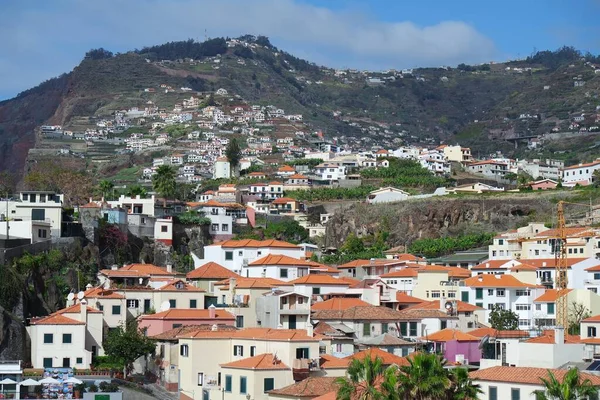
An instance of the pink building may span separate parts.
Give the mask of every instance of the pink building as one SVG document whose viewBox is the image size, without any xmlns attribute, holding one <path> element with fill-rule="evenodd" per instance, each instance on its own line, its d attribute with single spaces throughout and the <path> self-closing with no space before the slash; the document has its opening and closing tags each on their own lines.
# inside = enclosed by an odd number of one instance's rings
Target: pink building
<svg viewBox="0 0 600 400">
<path fill-rule="evenodd" d="M 555 181 L 550 179 L 544 179 L 542 180 L 541 180 L 529 183 L 529 187 L 530 186 L 532 190 L 542 190 L 555 189 L 559 183 Z"/>
<path fill-rule="evenodd" d="M 147 336 L 154 336 L 178 327 L 193 325 L 214 324 L 235 326 L 236 317 L 228 311 L 218 310 L 213 306 L 208 309 L 170 309 L 159 313 L 147 315 L 143 315 L 140 319 L 139 325 L 140 329 L 147 329 Z"/>
<path fill-rule="evenodd" d="M 463 332 L 459 330 L 447 328 L 436 332 L 425 337 L 421 337 L 421 340 L 434 343 L 434 352 L 442 352 L 446 360 L 450 363 L 458 362 L 460 358 L 471 364 L 480 362 L 481 356 L 481 349 L 479 349 L 480 338 Z"/>
</svg>

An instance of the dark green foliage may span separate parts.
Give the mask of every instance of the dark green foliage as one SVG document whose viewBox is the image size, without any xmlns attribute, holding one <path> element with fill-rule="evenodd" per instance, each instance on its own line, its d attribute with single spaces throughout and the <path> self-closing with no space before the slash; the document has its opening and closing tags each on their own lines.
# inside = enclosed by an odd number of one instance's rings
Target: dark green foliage
<svg viewBox="0 0 600 400">
<path fill-rule="evenodd" d="M 99 48 L 97 49 L 93 49 L 89 51 L 85 54 L 85 59 L 96 60 L 108 59 L 113 57 L 114 55 L 113 53 L 103 48 Z"/>
<path fill-rule="evenodd" d="M 155 175 L 153 176 L 152 181 L 154 190 L 158 192 L 164 199 L 164 204 L 166 207 L 166 200 L 170 198 L 175 195 L 176 189 L 176 173 L 175 169 L 171 166 L 167 165 L 162 165 L 158 167 Z"/>
<path fill-rule="evenodd" d="M 491 233 L 483 233 L 481 234 L 473 234 L 455 237 L 445 237 L 433 239 L 428 238 L 416 240 L 409 245 L 408 252 L 412 254 L 418 254 L 430 258 L 449 254 L 456 251 L 467 250 L 473 248 L 490 244 L 495 234 Z"/>
<path fill-rule="evenodd" d="M 190 211 L 177 215 L 175 218 L 178 223 L 185 225 L 209 225 L 211 222 L 210 218 L 206 217 L 202 214 L 195 211 Z"/>
<path fill-rule="evenodd" d="M 236 239 L 254 239 L 258 240 L 271 239 L 275 239 L 295 243 L 302 243 L 308 240 L 308 231 L 304 228 L 296 221 L 292 219 L 287 218 L 274 221 L 266 220 L 264 228 L 256 228 L 242 233 L 237 236 Z"/>
<path fill-rule="evenodd" d="M 355 199 L 363 199 L 376 188 L 372 186 L 360 186 L 355 188 L 317 188 L 306 190 L 297 190 L 286 193 L 287 197 L 293 198 L 302 201 L 307 201 L 311 202 L 318 201 L 344 200 Z"/>
<path fill-rule="evenodd" d="M 383 179 L 383 186 L 393 186 L 401 188 L 426 188 L 430 189 L 440 187 L 448 184 L 448 180 L 444 178 L 435 176 L 429 171 L 421 166 L 417 161 L 405 159 L 390 158 L 389 161 L 390 164 L 388 168 L 368 168 L 359 172 L 363 178 L 376 178 Z"/>
<path fill-rule="evenodd" d="M 489 321 L 492 328 L 498 330 L 514 330 L 518 329 L 519 318 L 517 314 L 511 310 L 506 310 L 501 308 L 497 305 L 494 305 L 489 317 Z"/>
<path fill-rule="evenodd" d="M 219 54 L 223 54 L 227 52 L 227 46 L 224 38 L 210 39 L 204 42 L 197 42 L 192 39 L 185 41 L 177 41 L 149 47 L 136 51 L 137 53 L 154 60 L 173 60 L 187 58 L 191 58 L 196 59 L 204 57 L 211 57 Z"/>
<path fill-rule="evenodd" d="M 388 247 L 386 241 L 389 234 L 387 231 L 382 231 L 373 236 L 362 238 L 357 237 L 354 233 L 349 234 L 344 243 L 335 254 L 322 256 L 323 262 L 328 263 L 341 264 L 358 259 L 384 258 L 384 252 Z"/>
<path fill-rule="evenodd" d="M 241 157 L 241 151 L 239 143 L 237 138 L 232 138 L 229 143 L 226 149 L 226 154 L 233 172 L 238 167 Z"/>
<path fill-rule="evenodd" d="M 106 355 L 117 361 L 122 363 L 125 367 L 126 374 L 131 370 L 133 362 L 140 357 L 153 353 L 155 349 L 154 341 L 145 336 L 138 328 L 137 320 L 129 320 L 125 325 L 110 331 L 103 345 Z"/>
<path fill-rule="evenodd" d="M 312 168 L 324 162 L 323 161 L 322 159 L 302 158 L 301 159 L 297 159 L 286 162 L 288 165 L 293 166 L 299 165 L 304 166 L 306 165 Z"/>
<path fill-rule="evenodd" d="M 526 58 L 526 63 L 531 64 L 540 64 L 548 68 L 553 70 L 564 64 L 579 60 L 582 56 L 581 52 L 570 46 L 565 46 L 555 51 L 540 51 Z"/>
<path fill-rule="evenodd" d="M 237 56 L 242 58 L 251 59 L 253 58 L 253 53 L 251 49 L 247 47 L 246 47 L 239 46 L 234 49 L 233 53 Z"/>
</svg>

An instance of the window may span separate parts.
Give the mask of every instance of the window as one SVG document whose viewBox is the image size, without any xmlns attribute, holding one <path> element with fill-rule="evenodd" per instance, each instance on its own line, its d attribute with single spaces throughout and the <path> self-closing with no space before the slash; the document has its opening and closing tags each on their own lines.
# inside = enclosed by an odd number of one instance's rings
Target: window
<svg viewBox="0 0 600 400">
<path fill-rule="evenodd" d="M 594 275 L 594 278 L 592 279 L 596 280 L 600 280 L 600 273 L 594 273 L 593 277 Z"/>
<path fill-rule="evenodd" d="M 312 294 L 315 295 L 319 295 L 320 293 L 320 288 L 318 287 L 313 287 L 312 290 Z"/>
<path fill-rule="evenodd" d="M 232 391 L 232 376 L 230 375 L 225 375 L 225 392 L 231 393 Z"/>
<path fill-rule="evenodd" d="M 161 225 L 161 232 L 165 233 L 168 232 L 168 225 Z"/>
<path fill-rule="evenodd" d="M 53 367 L 52 360 L 54 359 L 50 358 L 44 358 L 43 361 L 43 367 L 46 368 L 51 368 Z"/>
<path fill-rule="evenodd" d="M 41 238 L 46 238 L 47 236 L 47 231 L 44 229 L 38 229 L 38 237 Z"/>
<path fill-rule="evenodd" d="M 243 355 L 243 346 L 239 345 L 234 345 L 233 350 L 233 354 L 234 356 L 238 356 L 242 357 Z"/>
<path fill-rule="evenodd" d="M 194 309 L 197 308 L 197 300 L 195 299 L 190 299 L 189 306 L 190 309 Z"/>
<path fill-rule="evenodd" d="M 184 344 L 180 345 L 180 355 L 183 357 L 188 357 L 189 353 L 189 348 L 187 344 Z"/>
<path fill-rule="evenodd" d="M 461 301 L 468 303 L 469 301 L 469 292 L 465 291 L 463 292 L 461 292 Z"/>
<path fill-rule="evenodd" d="M 274 378 L 264 378 L 264 381 L 263 390 L 265 393 L 269 391 L 274 389 Z"/>
<path fill-rule="evenodd" d="M 442 330 L 447 328 L 447 321 L 445 320 L 441 320 L 440 323 L 440 329 L 442 329 Z"/>
<path fill-rule="evenodd" d="M 516 304 L 515 308 L 517 312 L 518 311 L 529 311 L 531 309 L 531 305 L 529 304 Z"/>
<path fill-rule="evenodd" d="M 219 230 L 219 224 L 211 224 L 211 231 L 216 232 L 220 231 Z"/>
<path fill-rule="evenodd" d="M 438 290 L 432 290 L 431 293 L 431 298 L 440 298 L 441 296 L 440 291 Z"/>
<path fill-rule="evenodd" d="M 476 299 L 483 299 L 483 289 L 481 288 L 476 288 Z"/>
<path fill-rule="evenodd" d="M 511 400 L 520 400 L 520 389 L 516 388 L 511 388 Z"/>
<path fill-rule="evenodd" d="M 547 306 L 547 314 L 551 315 L 555 313 L 555 304 L 553 303 L 548 303 Z"/>
<path fill-rule="evenodd" d="M 309 359 L 309 348 L 296 348 L 296 359 Z"/>
<path fill-rule="evenodd" d="M 482 302 L 478 302 L 474 304 L 478 307 L 479 307 L 483 308 L 483 304 Z"/>
<path fill-rule="evenodd" d="M 40 221 L 44 221 L 45 219 L 45 210 L 43 209 L 32 209 L 32 217 L 31 215 L 32 220 Z"/>
<path fill-rule="evenodd" d="M 494 250 L 492 252 L 492 257 L 496 257 L 497 256 L 497 252 L 498 251 Z"/>
<path fill-rule="evenodd" d="M 503 245 L 504 244 L 504 240 L 503 239 L 499 239 L 498 241 L 498 245 Z"/>
<path fill-rule="evenodd" d="M 199 372 L 197 378 L 197 385 L 199 386 L 203 386 L 204 374 L 205 373 Z"/>
<path fill-rule="evenodd" d="M 52 344 L 53 342 L 53 334 L 44 334 L 44 343 L 47 344 Z"/>
<path fill-rule="evenodd" d="M 250 346 L 250 357 L 252 357 L 256 355 L 256 346 Z"/>
<path fill-rule="evenodd" d="M 382 323 L 382 333 L 387 333 L 389 329 L 388 323 Z"/>
<path fill-rule="evenodd" d="M 76 360 L 76 364 L 83 364 L 83 358 L 81 357 L 77 357 Z"/>
<path fill-rule="evenodd" d="M 505 290 L 504 288 L 500 288 L 496 290 L 497 294 L 496 292 L 497 297 L 505 297 Z"/>
<path fill-rule="evenodd" d="M 412 337 L 419 335 L 417 333 L 417 322 L 410 322 L 409 325 L 409 336 L 413 336 Z"/>
<path fill-rule="evenodd" d="M 519 319 L 518 323 L 519 327 L 528 327 L 530 324 L 530 320 L 528 319 Z"/>
<path fill-rule="evenodd" d="M 233 251 L 226 251 L 225 254 L 225 260 L 233 260 Z"/>
<path fill-rule="evenodd" d="M 246 394 L 247 390 L 247 378 L 243 376 L 241 376 L 240 379 L 240 394 Z"/>
<path fill-rule="evenodd" d="M 169 304 L 170 308 L 176 308 L 176 299 L 169 299 Z"/>
<path fill-rule="evenodd" d="M 119 305 L 113 305 L 112 308 L 112 315 L 120 315 L 121 313 L 121 306 Z"/>
<path fill-rule="evenodd" d="M 494 290 L 492 289 L 488 289 L 487 293 L 489 297 L 490 296 L 493 296 L 494 294 Z"/>
<path fill-rule="evenodd" d="M 370 323 L 363 323 L 363 336 L 370 336 L 371 331 L 371 327 Z"/>
<path fill-rule="evenodd" d="M 536 311 L 541 311 L 541 304 L 536 304 L 535 307 Z"/>
<path fill-rule="evenodd" d="M 280 278 L 288 278 L 288 269 L 286 268 L 281 268 L 280 271 Z"/>
<path fill-rule="evenodd" d="M 129 300 L 127 300 L 127 308 L 138 308 L 139 306 L 139 300 L 131 299 Z"/>
<path fill-rule="evenodd" d="M 240 315 L 236 316 L 236 327 L 239 328 L 243 328 L 244 326 L 244 317 L 243 315 Z"/>
<path fill-rule="evenodd" d="M 456 298 L 456 291 L 448 291 L 447 296 L 449 298 Z"/>
<path fill-rule="evenodd" d="M 590 337 L 596 337 L 596 327 L 588 327 L 587 332 L 587 336 Z"/>
<path fill-rule="evenodd" d="M 63 334 L 62 337 L 62 343 L 64 344 L 68 344 L 72 343 L 72 334 Z"/>
<path fill-rule="evenodd" d="M 524 296 L 530 296 L 530 290 L 516 290 L 516 295 L 517 297 Z"/>
<path fill-rule="evenodd" d="M 407 322 L 400 322 L 400 333 L 403 337 L 407 336 Z"/>
<path fill-rule="evenodd" d="M 489 390 L 489 400 L 498 400 L 497 393 L 497 387 L 491 387 L 490 385 Z"/>
</svg>

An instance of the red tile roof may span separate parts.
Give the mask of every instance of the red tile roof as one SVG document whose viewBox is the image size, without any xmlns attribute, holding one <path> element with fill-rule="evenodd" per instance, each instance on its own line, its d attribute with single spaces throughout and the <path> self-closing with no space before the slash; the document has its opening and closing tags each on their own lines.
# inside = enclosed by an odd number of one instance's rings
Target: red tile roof
<svg viewBox="0 0 600 400">
<path fill-rule="evenodd" d="M 402 319 L 400 311 L 396 311 L 390 308 L 379 306 L 358 306 L 340 310 L 330 309 L 318 310 L 313 313 L 312 320 L 341 320 L 364 321 L 368 320 L 379 321 L 390 321 Z"/>
<path fill-rule="evenodd" d="M 297 200 L 290 198 L 286 197 L 282 197 L 282 198 L 275 199 L 272 203 L 273 204 L 285 204 L 293 202 L 297 202 Z"/>
<path fill-rule="evenodd" d="M 319 339 L 308 335 L 306 330 L 302 329 L 282 329 L 260 328 L 247 328 L 234 331 L 199 331 L 186 335 L 180 336 L 186 338 L 213 339 L 225 339 L 230 338 L 254 340 L 281 341 L 312 342 L 319 341 Z"/>
<path fill-rule="evenodd" d="M 470 377 L 475 380 L 497 382 L 516 383 L 538 385 L 543 386 L 541 378 L 547 379 L 550 371 L 561 383 L 568 369 L 553 369 L 525 367 L 514 367 L 497 366 L 478 370 L 470 373 Z M 581 379 L 589 379 L 594 386 L 600 386 L 600 376 L 593 375 L 585 372 L 580 372 Z"/>
<path fill-rule="evenodd" d="M 315 311 L 318 310 L 325 310 L 330 309 L 339 310 L 346 309 L 359 306 L 371 306 L 371 304 L 357 298 L 337 297 L 324 301 L 316 302 L 311 305 L 311 310 Z"/>
<path fill-rule="evenodd" d="M 184 291 L 193 292 L 204 292 L 206 291 L 202 289 L 194 286 L 182 280 L 178 279 L 179 280 L 174 280 L 169 282 L 163 286 L 156 290 L 163 291 L 169 291 L 180 292 Z M 177 288 L 178 283 L 183 284 L 182 288 Z"/>
<path fill-rule="evenodd" d="M 381 279 L 388 278 L 396 278 L 417 277 L 418 275 L 418 269 L 414 268 L 402 268 L 402 269 L 394 271 L 392 271 L 386 274 L 381 275 Z"/>
<path fill-rule="evenodd" d="M 101 287 L 95 287 L 97 288 L 92 288 L 84 292 L 84 298 L 93 298 L 114 299 L 125 299 L 125 296 L 120 294 L 116 291 L 112 289 L 105 289 Z M 75 294 L 75 298 L 77 298 L 77 294 Z"/>
<path fill-rule="evenodd" d="M 312 398 L 326 394 L 337 390 L 338 386 L 336 382 L 336 377 L 323 376 L 325 377 L 310 377 L 301 381 L 288 386 L 270 391 L 268 395 L 273 395 L 287 397 L 301 398 L 305 397 Z"/>
<path fill-rule="evenodd" d="M 68 307 L 64 308 L 55 312 L 54 314 L 76 313 L 77 314 L 81 313 L 81 305 L 82 304 L 78 303 Z M 86 306 L 87 313 L 101 313 L 103 312 L 95 308 L 89 307 L 91 306 Z"/>
<path fill-rule="evenodd" d="M 319 264 L 311 261 L 300 259 L 295 258 L 284 255 L 269 254 L 248 264 L 251 266 L 270 265 L 276 266 L 280 265 L 287 266 L 306 266 L 304 267 L 318 266 Z"/>
<path fill-rule="evenodd" d="M 515 288 L 529 288 L 536 287 L 536 285 L 530 284 L 525 283 L 520 281 L 512 275 L 505 274 L 501 275 L 487 274 L 482 274 L 466 279 L 464 282 L 466 287 L 492 287 Z"/>
<path fill-rule="evenodd" d="M 346 369 L 351 361 L 346 358 L 339 358 L 332 355 L 322 354 L 320 357 L 320 369 Z"/>
<path fill-rule="evenodd" d="M 142 316 L 141 319 L 152 320 L 189 320 L 212 319 L 210 316 L 210 309 L 170 309 L 165 311 L 153 314 L 147 314 Z M 228 320 L 235 321 L 235 316 L 228 311 L 216 309 L 214 320 Z"/>
<path fill-rule="evenodd" d="M 454 300 L 457 304 L 457 312 L 472 312 L 476 311 L 483 310 L 483 308 L 469 303 L 458 300 Z M 410 309 L 434 309 L 438 310 L 443 311 L 440 307 L 440 300 L 435 300 L 431 301 L 424 301 L 419 304 L 410 307 Z"/>
<path fill-rule="evenodd" d="M 339 286 L 349 286 L 349 283 L 345 281 L 327 274 L 309 274 L 304 276 L 288 282 L 288 284 L 301 285 L 316 285 Z"/>
<path fill-rule="evenodd" d="M 187 279 L 209 279 L 220 280 L 230 278 L 235 278 L 240 276 L 232 271 L 214 262 L 209 262 L 190 272 L 186 275 Z"/>
<path fill-rule="evenodd" d="M 286 242 L 273 239 L 265 240 L 261 241 L 252 239 L 246 239 L 242 240 L 228 240 L 215 245 L 219 245 L 223 248 L 241 248 L 245 247 L 256 248 L 274 247 L 281 248 L 289 248 L 298 249 L 299 246 Z"/>
<path fill-rule="evenodd" d="M 524 338 L 529 337 L 529 333 L 527 331 L 515 330 L 511 330 L 501 331 L 488 327 L 479 328 L 466 332 L 469 334 L 476 337 L 481 338 L 488 336 L 496 338 Z"/>
<path fill-rule="evenodd" d="M 562 290 L 551 289 L 547 289 L 544 293 L 534 300 L 534 302 L 555 302 L 558 298 L 563 296 L 568 293 L 572 291 L 572 289 L 566 289 L 566 291 Z"/>
<path fill-rule="evenodd" d="M 555 344 L 555 330 L 544 330 L 540 336 L 531 338 L 525 341 L 528 343 L 549 344 Z M 580 335 L 574 335 L 564 334 L 564 344 L 574 344 L 581 343 Z"/>
<path fill-rule="evenodd" d="M 161 267 L 150 264 L 131 264 L 122 267 L 116 270 L 108 269 L 101 270 L 100 272 L 105 275 L 109 277 L 138 277 L 161 276 L 172 276 L 176 274 L 167 271 L 166 268 Z"/>
<path fill-rule="evenodd" d="M 410 365 L 405 357 L 399 357 L 395 355 L 385 351 L 377 347 L 373 347 L 354 354 L 345 358 L 348 360 L 356 359 L 361 360 L 366 359 L 364 358 L 369 357 L 372 359 L 378 358 L 382 359 L 383 365 L 396 365 L 401 366 Z"/>
<path fill-rule="evenodd" d="M 157 335 L 152 336 L 151 339 L 161 340 L 165 340 L 176 341 L 181 336 L 188 336 L 188 337 L 197 332 L 204 331 L 212 331 L 215 324 L 203 324 L 199 325 L 187 325 L 169 330 Z M 228 331 L 236 331 L 237 329 L 235 326 L 222 324 L 217 323 L 217 329 L 219 332 Z"/>
<path fill-rule="evenodd" d="M 290 368 L 277 358 L 271 353 L 266 353 L 259 355 L 228 363 L 223 364 L 219 365 L 223 368 L 249 369 L 254 370 L 289 370 Z"/>
<path fill-rule="evenodd" d="M 40 320 L 31 321 L 31 325 L 85 325 L 85 322 L 78 321 L 71 318 L 66 317 L 60 314 L 52 314 L 52 315 L 39 319 Z"/>
<path fill-rule="evenodd" d="M 280 286 L 286 283 L 285 282 L 272 278 L 247 278 L 243 277 L 239 278 L 229 278 L 218 282 L 214 285 L 223 286 L 229 286 L 231 279 L 235 279 L 236 283 L 235 287 L 238 289 L 269 289 L 275 286 Z"/>
<path fill-rule="evenodd" d="M 280 172 L 295 172 L 295 168 L 291 167 L 293 166 L 286 165 L 284 165 L 278 168 L 279 173 Z"/>
<path fill-rule="evenodd" d="M 600 322 L 600 315 L 595 315 L 597 316 L 592 316 L 585 319 L 581 322 Z"/>
<path fill-rule="evenodd" d="M 422 337 L 419 339 L 428 341 L 437 342 L 460 341 L 479 341 L 479 338 L 468 333 L 465 333 L 459 330 L 447 328 L 433 333 L 424 337 Z"/>
<path fill-rule="evenodd" d="M 423 303 L 424 300 L 421 299 L 416 297 L 411 296 L 405 293 L 406 292 L 397 291 L 396 294 L 396 299 L 400 304 L 413 303 L 418 304 Z"/>
</svg>

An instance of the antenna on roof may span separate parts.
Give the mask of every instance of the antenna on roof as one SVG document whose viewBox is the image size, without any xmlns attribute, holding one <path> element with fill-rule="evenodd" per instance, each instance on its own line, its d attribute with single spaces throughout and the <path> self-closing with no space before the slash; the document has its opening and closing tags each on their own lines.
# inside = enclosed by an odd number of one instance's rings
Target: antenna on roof
<svg viewBox="0 0 600 400">
<path fill-rule="evenodd" d="M 72 301 L 74 298 L 75 297 L 74 292 L 73 294 L 72 292 L 68 294 L 67 299 L 68 301 Z"/>
<path fill-rule="evenodd" d="M 170 305 L 169 301 L 163 301 L 165 302 L 161 303 L 160 310 L 162 312 L 166 311 L 170 309 Z"/>
<path fill-rule="evenodd" d="M 77 297 L 79 301 L 83 300 L 85 295 L 86 294 L 82 291 L 80 291 L 79 293 L 78 291 Z"/>
</svg>

